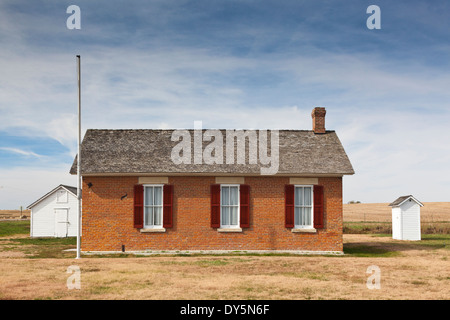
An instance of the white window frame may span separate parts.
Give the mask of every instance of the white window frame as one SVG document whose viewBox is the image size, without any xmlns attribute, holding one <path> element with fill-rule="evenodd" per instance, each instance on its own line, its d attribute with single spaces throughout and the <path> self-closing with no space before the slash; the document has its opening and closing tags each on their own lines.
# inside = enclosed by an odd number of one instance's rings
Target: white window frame
<svg viewBox="0 0 450 320">
<path fill-rule="evenodd" d="M 143 224 L 144 229 L 162 229 L 163 227 L 163 217 L 164 193 L 164 185 L 162 184 L 145 184 L 143 185 L 144 189 L 144 194 L 143 211 L 144 217 L 143 221 L 144 225 Z M 161 205 L 146 205 L 147 201 L 146 196 L 147 198 L 146 188 L 148 187 L 161 187 Z M 148 225 L 146 219 L 146 209 L 147 207 L 151 207 L 155 208 L 156 207 L 160 207 L 161 209 L 161 215 L 160 219 L 161 223 L 160 225 Z M 153 220 L 155 220 L 154 218 L 153 216 Z"/>
<path fill-rule="evenodd" d="M 309 225 L 299 225 L 295 224 L 294 229 L 314 229 L 314 186 L 312 185 L 295 185 L 294 188 L 294 224 L 295 222 L 296 207 L 297 208 L 301 208 L 310 207 L 311 209 L 311 220 L 310 218 L 311 224 Z M 296 200 L 296 196 L 297 194 L 296 189 L 300 187 L 303 188 L 310 188 L 311 190 L 311 197 L 310 201 L 311 205 L 309 206 L 301 205 L 296 205 L 297 201 Z"/>
<path fill-rule="evenodd" d="M 240 229 L 240 185 L 238 184 L 221 184 L 220 187 L 220 228 L 223 229 Z M 223 206 L 232 207 L 237 207 L 237 224 L 235 225 L 226 225 L 222 224 L 222 210 Z M 223 187 L 237 187 L 238 193 L 237 205 L 223 205 L 223 200 L 222 191 Z M 231 221 L 231 217 L 229 220 Z"/>
</svg>

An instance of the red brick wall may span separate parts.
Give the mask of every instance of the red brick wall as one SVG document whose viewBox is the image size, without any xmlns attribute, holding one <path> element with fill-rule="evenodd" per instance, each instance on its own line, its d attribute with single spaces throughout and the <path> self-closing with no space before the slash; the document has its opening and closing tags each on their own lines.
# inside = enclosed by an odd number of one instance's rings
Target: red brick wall
<svg viewBox="0 0 450 320">
<path fill-rule="evenodd" d="M 133 227 L 133 186 L 138 183 L 138 177 L 83 177 L 82 235 L 81 246 L 83 251 L 120 251 L 124 244 L 126 251 L 141 250 L 303 250 L 326 251 L 342 251 L 342 177 L 319 178 L 319 184 L 324 185 L 324 229 L 319 229 L 315 234 L 301 233 L 292 233 L 290 229 L 284 228 L 284 186 L 289 183 L 289 178 L 285 177 L 245 177 L 245 184 L 250 185 L 250 228 L 245 228 L 239 233 L 222 233 L 210 227 L 210 185 L 216 182 L 214 177 L 169 177 L 169 183 L 174 185 L 174 201 L 173 228 L 167 228 L 165 233 L 142 233 Z M 88 182 L 92 183 L 92 188 L 87 187 Z"/>
</svg>

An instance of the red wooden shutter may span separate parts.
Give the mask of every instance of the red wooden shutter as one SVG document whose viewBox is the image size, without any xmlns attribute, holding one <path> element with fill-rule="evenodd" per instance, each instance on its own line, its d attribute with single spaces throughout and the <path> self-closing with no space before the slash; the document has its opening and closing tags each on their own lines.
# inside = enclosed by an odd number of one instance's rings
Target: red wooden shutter
<svg viewBox="0 0 450 320">
<path fill-rule="evenodd" d="M 324 228 L 324 189 L 322 185 L 314 185 L 314 198 L 313 202 L 314 206 L 314 228 L 318 229 L 323 228 Z"/>
<path fill-rule="evenodd" d="M 220 184 L 214 184 L 212 185 L 211 186 L 211 227 L 214 228 L 219 228 L 220 226 Z"/>
<path fill-rule="evenodd" d="M 250 224 L 250 186 L 248 185 L 244 184 L 240 185 L 240 227 L 243 228 L 249 228 Z"/>
<path fill-rule="evenodd" d="M 165 228 L 169 228 L 173 227 L 173 185 L 164 184 L 163 189 L 163 227 Z"/>
<path fill-rule="evenodd" d="M 294 196 L 295 186 L 293 185 L 285 185 L 285 227 L 288 228 L 294 228 L 294 207 L 295 209 L 294 202 Z"/>
<path fill-rule="evenodd" d="M 138 184 L 134 186 L 134 228 L 143 228 L 143 212 L 144 202 L 144 189 L 143 185 Z"/>
</svg>

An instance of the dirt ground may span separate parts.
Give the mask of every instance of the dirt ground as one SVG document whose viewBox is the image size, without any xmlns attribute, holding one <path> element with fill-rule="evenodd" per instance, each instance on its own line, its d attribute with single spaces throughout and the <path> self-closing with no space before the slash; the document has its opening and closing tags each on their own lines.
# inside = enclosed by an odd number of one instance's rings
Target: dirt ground
<svg viewBox="0 0 450 320">
<path fill-rule="evenodd" d="M 84 256 L 80 259 L 30 259 L 13 250 L 3 251 L 0 257 L 0 299 L 189 299 L 193 300 L 242 299 L 289 299 L 402 299 L 445 300 L 450 299 L 450 251 L 444 248 L 426 247 L 393 240 L 388 237 L 373 237 L 369 235 L 344 235 L 344 242 L 348 248 L 369 247 L 382 248 L 396 252 L 394 256 L 383 256 L 359 257 L 350 255 L 338 256 L 256 256 L 248 255 L 232 256 L 163 256 L 114 258 L 108 257 L 90 257 Z M 380 289 L 368 289 L 367 282 L 372 273 L 366 273 L 371 265 L 379 268 Z M 74 266 L 79 267 L 80 289 L 68 289 L 68 281 L 77 275 L 67 271 Z"/>
</svg>

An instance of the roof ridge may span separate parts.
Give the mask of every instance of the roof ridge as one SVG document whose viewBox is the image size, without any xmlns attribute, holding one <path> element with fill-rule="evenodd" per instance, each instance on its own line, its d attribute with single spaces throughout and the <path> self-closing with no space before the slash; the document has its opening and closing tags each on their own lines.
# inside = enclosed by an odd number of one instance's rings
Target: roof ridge
<svg viewBox="0 0 450 320">
<path fill-rule="evenodd" d="M 301 129 L 284 129 L 262 128 L 211 128 L 202 128 L 202 130 L 275 130 L 282 131 L 303 132 L 314 132 L 313 130 Z M 142 128 L 138 129 L 127 129 L 123 128 L 119 129 L 101 129 L 95 128 L 97 129 L 86 129 L 89 131 L 164 131 L 185 130 L 195 130 L 197 129 L 189 128 L 181 128 L 161 129 L 151 129 L 153 128 L 145 129 Z M 326 132 L 335 132 L 335 130 L 326 130 Z"/>
</svg>

